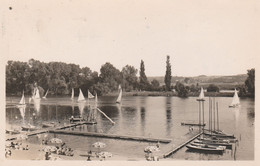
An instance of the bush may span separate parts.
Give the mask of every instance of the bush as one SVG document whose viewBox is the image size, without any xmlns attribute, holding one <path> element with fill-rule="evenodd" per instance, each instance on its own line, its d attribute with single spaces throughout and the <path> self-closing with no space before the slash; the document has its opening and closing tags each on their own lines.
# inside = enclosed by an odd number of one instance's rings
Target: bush
<svg viewBox="0 0 260 166">
<path fill-rule="evenodd" d="M 210 84 L 207 89 L 207 92 L 219 92 L 219 87 L 213 84 Z"/>
</svg>

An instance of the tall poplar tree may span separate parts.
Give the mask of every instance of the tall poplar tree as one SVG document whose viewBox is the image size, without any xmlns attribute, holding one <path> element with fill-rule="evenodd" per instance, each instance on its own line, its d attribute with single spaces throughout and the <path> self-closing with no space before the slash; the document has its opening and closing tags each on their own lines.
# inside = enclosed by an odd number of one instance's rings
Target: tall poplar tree
<svg viewBox="0 0 260 166">
<path fill-rule="evenodd" d="M 166 67 L 166 72 L 164 80 L 166 86 L 166 90 L 169 91 L 171 90 L 171 77 L 172 79 L 171 72 L 171 67 L 170 60 L 170 56 L 167 56 Z"/>
<path fill-rule="evenodd" d="M 140 70 L 139 85 L 139 86 L 141 90 L 145 90 L 148 85 L 148 81 L 146 76 L 145 71 L 144 61 L 142 60 L 141 59 Z"/>
</svg>

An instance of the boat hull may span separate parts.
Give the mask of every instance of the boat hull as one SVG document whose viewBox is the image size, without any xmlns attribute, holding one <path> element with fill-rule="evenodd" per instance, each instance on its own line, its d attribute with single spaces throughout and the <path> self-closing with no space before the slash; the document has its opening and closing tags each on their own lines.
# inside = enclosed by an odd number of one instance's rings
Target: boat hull
<svg viewBox="0 0 260 166">
<path fill-rule="evenodd" d="M 202 153 L 210 153 L 219 154 L 223 154 L 224 150 L 223 148 L 218 148 L 220 149 L 214 148 L 208 148 L 199 146 L 189 145 L 191 144 L 187 145 L 186 146 L 190 152 L 191 151 Z"/>
</svg>

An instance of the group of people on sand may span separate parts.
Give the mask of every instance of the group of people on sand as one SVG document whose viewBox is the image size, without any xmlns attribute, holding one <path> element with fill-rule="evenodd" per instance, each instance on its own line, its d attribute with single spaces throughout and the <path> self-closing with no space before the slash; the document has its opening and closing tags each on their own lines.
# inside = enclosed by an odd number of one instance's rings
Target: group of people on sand
<svg viewBox="0 0 260 166">
<path fill-rule="evenodd" d="M 12 152 L 11 149 L 18 150 L 29 150 L 29 146 L 27 144 L 25 147 L 21 144 L 23 143 L 14 142 L 10 142 L 10 144 L 8 145 L 6 145 L 5 152 L 5 156 L 7 157 L 11 156 Z"/>
<path fill-rule="evenodd" d="M 55 147 L 57 148 L 56 153 L 56 154 L 60 155 L 73 156 L 74 156 L 74 153 L 72 149 L 71 148 L 63 147 Z"/>
<path fill-rule="evenodd" d="M 58 146 L 56 146 L 56 150 L 52 152 L 55 154 L 69 156 L 74 156 L 74 152 L 72 148 L 69 148 L 65 146 L 67 144 L 63 143 L 62 143 L 60 147 Z M 51 160 L 52 158 L 51 153 L 52 153 L 51 151 L 47 151 L 45 154 L 45 160 Z"/>
</svg>

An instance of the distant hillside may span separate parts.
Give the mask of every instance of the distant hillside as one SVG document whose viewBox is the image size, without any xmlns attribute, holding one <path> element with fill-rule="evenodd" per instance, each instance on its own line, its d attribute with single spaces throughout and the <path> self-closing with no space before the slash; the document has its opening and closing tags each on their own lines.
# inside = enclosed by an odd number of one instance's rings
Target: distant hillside
<svg viewBox="0 0 260 166">
<path fill-rule="evenodd" d="M 245 81 L 247 77 L 247 74 L 239 74 L 241 75 L 223 76 L 206 76 L 204 75 L 192 77 L 188 77 L 176 76 L 172 77 L 172 84 L 175 85 L 177 81 L 187 85 L 198 84 L 204 87 L 208 86 L 209 84 L 213 84 L 217 85 L 222 89 L 231 89 L 238 85 L 244 84 Z M 160 85 L 164 85 L 164 76 L 160 76 L 156 77 L 148 77 L 148 80 L 151 81 L 154 79 L 158 80 L 160 83 Z"/>
</svg>

